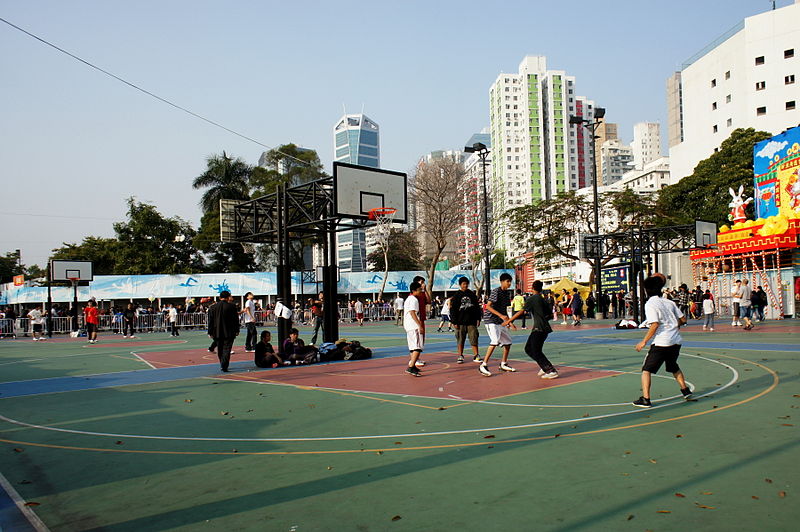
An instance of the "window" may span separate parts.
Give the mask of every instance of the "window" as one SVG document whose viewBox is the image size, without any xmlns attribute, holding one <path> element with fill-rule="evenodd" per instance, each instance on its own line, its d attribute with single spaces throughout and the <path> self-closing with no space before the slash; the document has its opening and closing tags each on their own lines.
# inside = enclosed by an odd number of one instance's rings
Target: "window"
<svg viewBox="0 0 800 532">
<path fill-rule="evenodd" d="M 784 51 L 784 58 L 787 59 L 794 57 L 794 49 L 788 49 Z"/>
<path fill-rule="evenodd" d="M 785 109 L 788 110 L 794 110 L 796 107 L 796 103 L 793 99 L 793 101 L 787 101 L 785 105 Z"/>
<path fill-rule="evenodd" d="M 756 66 L 765 64 L 765 60 L 764 56 L 760 56 L 755 58 L 755 64 Z"/>
<path fill-rule="evenodd" d="M 712 110 L 716 110 L 717 108 L 717 102 L 712 102 Z"/>
<path fill-rule="evenodd" d="M 793 74 L 791 75 L 785 76 L 785 83 L 786 85 L 795 83 L 795 75 Z"/>
<path fill-rule="evenodd" d="M 717 125 L 713 125 L 713 133 L 717 133 L 718 131 L 718 127 Z"/>
<path fill-rule="evenodd" d="M 767 111 L 767 110 L 766 106 L 762 107 L 758 107 L 756 110 L 757 116 L 765 115 Z"/>
<path fill-rule="evenodd" d="M 730 103 L 731 101 L 731 96 L 730 94 L 726 96 L 726 103 Z"/>
<path fill-rule="evenodd" d="M 766 82 L 764 81 L 758 81 L 760 82 L 756 82 L 756 89 L 757 91 L 764 90 L 766 87 Z"/>
<path fill-rule="evenodd" d="M 712 79 L 711 82 L 711 86 L 712 88 L 716 87 L 716 79 Z"/>
<path fill-rule="evenodd" d="M 730 71 L 726 71 L 725 74 L 725 78 L 726 80 L 730 79 Z"/>
<path fill-rule="evenodd" d="M 732 125 L 732 119 L 730 118 L 728 118 L 726 123 L 727 127 L 731 127 Z"/>
</svg>

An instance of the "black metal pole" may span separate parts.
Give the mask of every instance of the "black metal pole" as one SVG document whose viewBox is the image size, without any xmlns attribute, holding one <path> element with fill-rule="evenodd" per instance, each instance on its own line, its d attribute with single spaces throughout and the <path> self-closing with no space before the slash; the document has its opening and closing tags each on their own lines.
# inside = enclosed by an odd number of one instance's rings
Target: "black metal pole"
<svg viewBox="0 0 800 532">
<path fill-rule="evenodd" d="M 599 127 L 600 122 L 596 120 L 592 125 L 591 131 L 592 135 L 593 176 L 593 184 L 594 218 L 595 232 L 598 236 L 602 233 L 599 223 L 599 209 L 598 182 L 596 144 L 597 135 L 595 130 Z M 596 299 L 600 305 L 602 318 L 606 319 L 606 312 L 605 307 L 602 302 L 602 264 L 603 260 L 602 253 L 602 240 L 599 240 L 598 252 L 595 258 L 595 270 Z"/>
<path fill-rule="evenodd" d="M 47 334 L 49 338 L 52 338 L 53 332 L 53 326 L 52 315 L 53 311 L 52 306 L 51 278 L 51 266 L 48 260 L 47 269 L 47 297 L 46 322 Z"/>
<path fill-rule="evenodd" d="M 324 259 L 323 276 L 323 287 L 324 305 L 323 324 L 324 328 L 323 335 L 324 342 L 335 342 L 338 338 L 339 334 L 338 329 L 338 297 L 337 260 L 336 256 L 337 250 L 336 239 L 335 222 L 331 222 L 327 230 L 327 240 L 326 251 Z"/>
<path fill-rule="evenodd" d="M 73 293 L 73 298 L 72 321 L 72 331 L 79 331 L 78 322 L 78 300 L 77 291 L 78 281 L 72 281 Z"/>
<path fill-rule="evenodd" d="M 289 249 L 287 225 L 286 184 L 281 184 L 278 189 L 277 194 L 277 260 L 276 273 L 277 295 L 276 301 L 291 309 L 290 305 L 291 287 L 291 275 L 288 249 Z M 278 332 L 279 351 L 282 350 L 283 343 L 289 336 L 292 320 L 280 317 L 276 317 Z"/>
<path fill-rule="evenodd" d="M 485 149 L 478 154 L 481 160 L 483 181 L 483 226 L 484 248 L 484 273 L 483 292 L 487 297 L 491 290 L 491 265 L 490 267 L 491 253 L 489 238 L 488 209 L 489 208 L 486 175 L 486 160 L 488 156 L 488 150 Z"/>
</svg>

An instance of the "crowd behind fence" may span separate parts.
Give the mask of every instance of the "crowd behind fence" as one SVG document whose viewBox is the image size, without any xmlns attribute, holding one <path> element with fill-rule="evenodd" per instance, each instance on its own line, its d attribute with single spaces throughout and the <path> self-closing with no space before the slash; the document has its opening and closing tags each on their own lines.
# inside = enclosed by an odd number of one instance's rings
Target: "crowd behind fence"
<svg viewBox="0 0 800 532">
<path fill-rule="evenodd" d="M 164 313 L 137 315 L 134 322 L 134 331 L 140 333 L 164 332 L 169 329 L 169 319 Z M 31 333 L 30 318 L 18 318 L 14 320 L 8 319 L 0 319 L 0 337 L 25 336 Z M 196 312 L 194 313 L 178 313 L 176 318 L 178 328 L 186 330 L 203 330 L 207 328 L 207 312 Z M 120 314 L 99 315 L 98 331 L 110 331 L 121 334 L 123 327 L 123 319 Z M 389 307 L 380 307 L 376 306 L 363 309 L 365 320 L 372 321 L 391 320 L 395 319 L 395 311 Z M 51 319 L 52 333 L 57 334 L 71 333 L 73 329 L 71 316 L 58 316 Z M 273 309 L 255 311 L 256 323 L 260 326 L 276 326 L 276 321 Z M 309 309 L 295 309 L 292 319 L 295 324 L 313 325 L 313 318 Z M 354 308 L 340 307 L 338 311 L 339 321 L 345 323 L 351 323 L 356 321 L 356 314 Z M 78 329 L 85 329 L 84 316 L 78 315 Z M 243 325 L 244 315 L 241 319 Z"/>
</svg>

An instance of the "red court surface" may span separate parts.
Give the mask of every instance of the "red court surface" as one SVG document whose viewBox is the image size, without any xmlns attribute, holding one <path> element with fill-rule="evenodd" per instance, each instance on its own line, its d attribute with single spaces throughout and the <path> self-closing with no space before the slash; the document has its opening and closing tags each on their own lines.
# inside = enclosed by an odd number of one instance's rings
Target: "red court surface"
<svg viewBox="0 0 800 532">
<path fill-rule="evenodd" d="M 539 366 L 532 362 L 516 360 L 512 363 L 518 371 L 514 373 L 501 372 L 498 368 L 499 359 L 490 361 L 491 377 L 482 376 L 478 371 L 478 365 L 469 359 L 463 364 L 456 364 L 454 353 L 425 353 L 426 366 L 422 369 L 423 377 L 414 377 L 404 373 L 408 359 L 404 357 L 385 358 L 300 367 L 294 367 L 226 375 L 227 379 L 274 383 L 360 392 L 371 392 L 434 398 L 459 399 L 474 401 L 487 400 L 616 375 L 620 372 L 561 366 L 557 366 L 560 375 L 558 379 L 546 380 L 538 377 Z"/>
<path fill-rule="evenodd" d="M 150 365 L 155 368 L 180 367 L 186 366 L 199 365 L 219 362 L 217 355 L 209 352 L 204 348 L 196 348 L 194 349 L 189 349 L 159 352 L 150 352 L 138 353 L 133 349 L 133 353 L 138 357 Z M 252 353 L 246 353 L 242 350 L 235 350 L 231 359 L 233 362 L 253 359 Z M 131 345 L 137 346 L 147 345 L 146 341 Z"/>
</svg>

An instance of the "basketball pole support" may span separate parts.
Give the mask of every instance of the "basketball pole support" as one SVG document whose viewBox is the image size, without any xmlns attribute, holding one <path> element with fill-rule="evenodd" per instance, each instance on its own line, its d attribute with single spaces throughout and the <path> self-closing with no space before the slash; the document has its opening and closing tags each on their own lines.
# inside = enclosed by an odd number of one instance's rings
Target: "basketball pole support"
<svg viewBox="0 0 800 532">
<path fill-rule="evenodd" d="M 324 298 L 323 315 L 323 338 L 324 342 L 336 342 L 339 336 L 338 325 L 338 312 L 337 267 L 336 262 L 337 246 L 335 226 L 335 222 L 331 222 L 327 227 L 327 233 L 325 236 L 327 240 L 326 252 L 324 257 L 323 274 L 323 294 Z"/>
</svg>

